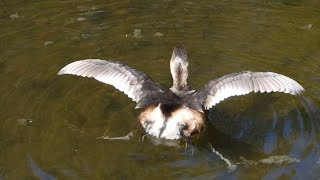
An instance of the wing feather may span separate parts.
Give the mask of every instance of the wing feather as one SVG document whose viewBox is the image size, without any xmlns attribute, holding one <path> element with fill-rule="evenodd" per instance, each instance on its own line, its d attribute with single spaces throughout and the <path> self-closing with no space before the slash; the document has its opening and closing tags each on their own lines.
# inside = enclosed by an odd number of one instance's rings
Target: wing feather
<svg viewBox="0 0 320 180">
<path fill-rule="evenodd" d="M 99 81 L 113 86 L 117 89 L 123 92 L 134 101 L 138 103 L 143 97 L 147 96 L 152 93 L 154 96 L 154 94 L 163 92 L 162 87 L 156 83 L 148 76 L 130 67 L 119 62 L 112 61 L 108 61 L 97 59 L 85 59 L 87 60 L 82 60 L 71 63 L 66 66 L 59 71 L 57 75 L 69 74 L 86 77 L 92 77 Z"/>
<path fill-rule="evenodd" d="M 268 92 L 277 92 L 278 91 L 279 93 L 279 88 L 277 88 L 276 83 L 272 80 L 274 79 L 271 75 L 271 77 L 266 79 L 267 83 L 269 84 L 269 88 L 272 89 Z"/>
<path fill-rule="evenodd" d="M 266 86 L 267 90 L 266 92 L 268 93 L 273 92 L 273 88 L 274 90 L 272 82 L 268 80 L 270 79 L 268 78 L 264 78 L 263 80 Z M 271 77 L 270 78 L 271 80 Z"/>
<path fill-rule="evenodd" d="M 194 96 L 200 100 L 205 108 L 205 109 L 209 109 L 228 97 L 235 96 L 243 95 L 247 94 L 251 92 L 280 92 L 289 93 L 293 95 L 300 94 L 304 89 L 301 85 L 294 80 L 290 78 L 283 75 L 271 72 L 256 72 L 244 71 L 246 72 L 235 73 L 227 75 L 215 80 L 209 81 L 203 90 L 197 92 Z"/>
</svg>

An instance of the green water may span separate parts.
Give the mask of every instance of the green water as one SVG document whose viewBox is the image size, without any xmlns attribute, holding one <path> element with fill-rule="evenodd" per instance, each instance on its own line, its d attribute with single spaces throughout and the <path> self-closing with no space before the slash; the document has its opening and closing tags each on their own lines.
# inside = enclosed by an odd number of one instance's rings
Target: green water
<svg viewBox="0 0 320 180">
<path fill-rule="evenodd" d="M 194 1 L 118 1 L 110 2 L 96 0 L 38 1 L 0 0 L 0 106 L 0 179 L 161 179 L 165 178 L 176 179 L 292 179 L 317 179 L 320 175 L 320 150 L 319 141 L 320 121 L 320 2 L 315 0 L 288 0 Z M 184 44 L 188 49 L 191 84 L 196 88 L 201 88 L 207 81 L 229 73 L 247 70 L 256 71 L 272 71 L 289 76 L 300 82 L 306 90 L 302 96 L 296 97 L 283 94 L 258 94 L 231 98 L 219 104 L 209 113 L 210 121 L 205 133 L 195 138 L 196 151 L 192 157 L 185 155 L 183 141 L 177 146 L 155 145 L 147 138 L 141 146 L 139 142 L 140 134 L 136 127 L 136 117 L 140 111 L 134 109 L 135 103 L 114 88 L 91 79 L 71 76 L 57 76 L 56 73 L 67 64 L 77 60 L 91 58 L 116 59 L 144 72 L 164 86 L 171 87 L 171 77 L 169 69 L 169 61 L 173 48 L 178 44 Z M 134 138 L 128 141 L 112 141 L 96 139 L 101 136 L 123 136 L 134 130 Z M 213 153 L 209 144 L 234 164 L 238 163 L 237 169 L 230 171 L 227 165 L 220 157 Z M 269 164 L 265 161 L 283 155 L 293 159 L 290 163 Z M 141 37 L 133 37 L 133 31 L 141 29 Z"/>
</svg>

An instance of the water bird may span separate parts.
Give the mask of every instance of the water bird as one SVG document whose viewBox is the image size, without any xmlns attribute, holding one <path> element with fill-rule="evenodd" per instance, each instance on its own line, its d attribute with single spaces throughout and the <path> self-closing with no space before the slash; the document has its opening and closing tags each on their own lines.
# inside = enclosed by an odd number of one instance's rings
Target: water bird
<svg viewBox="0 0 320 180">
<path fill-rule="evenodd" d="M 177 140 L 182 138 L 187 140 L 187 147 L 192 147 L 191 137 L 204 129 L 207 119 L 206 112 L 220 102 L 229 97 L 243 95 L 253 92 L 269 93 L 272 92 L 280 92 L 297 95 L 303 92 L 304 88 L 294 80 L 286 76 L 272 72 L 255 72 L 245 71 L 226 75 L 220 78 L 209 81 L 202 89 L 198 90 L 193 89 L 188 83 L 188 58 L 186 48 L 182 45 L 178 45 L 173 51 L 170 62 L 170 69 L 173 81 L 173 84 L 171 88 L 164 87 L 152 80 L 149 76 L 118 61 L 109 61 L 97 59 L 88 59 L 73 62 L 67 65 L 58 72 L 58 75 L 69 74 L 86 77 L 91 77 L 102 82 L 113 86 L 124 93 L 130 98 L 137 103 L 136 108 L 141 108 L 143 109 L 138 117 L 138 123 L 145 134 L 161 139 Z"/>
</svg>

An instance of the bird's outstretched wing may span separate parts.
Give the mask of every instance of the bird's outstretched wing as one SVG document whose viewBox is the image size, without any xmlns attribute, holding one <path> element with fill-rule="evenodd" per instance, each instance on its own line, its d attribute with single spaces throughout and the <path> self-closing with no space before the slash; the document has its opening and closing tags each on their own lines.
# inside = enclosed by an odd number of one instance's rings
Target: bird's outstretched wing
<svg viewBox="0 0 320 180">
<path fill-rule="evenodd" d="M 201 101 L 205 109 L 209 109 L 228 97 L 235 96 L 243 95 L 247 94 L 251 92 L 278 92 L 289 93 L 293 95 L 300 94 L 304 89 L 301 85 L 294 80 L 290 78 L 283 75 L 271 72 L 254 72 L 244 71 L 246 72 L 234 73 L 227 75 L 215 80 L 209 81 L 205 88 L 197 92 L 194 96 L 198 98 L 199 101 Z"/>
<path fill-rule="evenodd" d="M 162 93 L 163 91 L 160 85 L 155 82 L 149 77 L 143 73 L 132 68 L 126 65 L 119 62 L 102 60 L 98 59 L 87 59 L 70 63 L 59 71 L 57 75 L 68 74 L 86 77 L 92 77 L 99 81 L 113 86 L 117 89 L 123 92 L 134 101 L 138 103 L 141 99 L 147 96 L 153 96 L 158 93 Z M 137 105 L 137 109 L 141 107 Z"/>
</svg>

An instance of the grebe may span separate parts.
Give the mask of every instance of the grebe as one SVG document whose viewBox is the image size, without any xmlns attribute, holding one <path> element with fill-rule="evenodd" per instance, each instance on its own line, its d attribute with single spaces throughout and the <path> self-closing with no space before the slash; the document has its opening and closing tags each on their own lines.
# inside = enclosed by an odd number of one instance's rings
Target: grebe
<svg viewBox="0 0 320 180">
<path fill-rule="evenodd" d="M 86 77 L 92 77 L 101 82 L 112 85 L 117 89 L 123 92 L 134 101 L 137 103 L 136 108 L 142 108 L 144 109 L 140 114 L 138 118 L 140 125 L 146 134 L 159 138 L 174 140 L 182 138 L 187 139 L 190 143 L 192 135 L 196 134 L 203 130 L 207 119 L 204 112 L 208 110 L 220 102 L 229 97 L 243 95 L 253 92 L 279 92 L 288 93 L 294 95 L 300 94 L 304 89 L 301 85 L 294 80 L 283 75 L 272 72 L 254 72 L 246 71 L 238 73 L 233 73 L 208 82 L 202 90 L 194 90 L 188 84 L 188 62 L 186 49 L 182 46 L 178 46 L 174 48 L 170 63 L 170 70 L 172 75 L 173 83 L 172 87 L 168 89 L 159 85 L 148 76 L 120 62 L 114 61 L 108 61 L 97 59 L 89 59 L 77 61 L 67 65 L 58 72 L 58 75 L 67 74 L 71 74 Z"/>
</svg>

